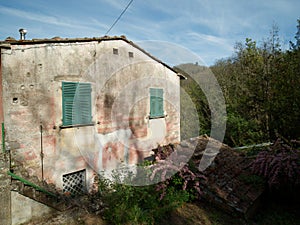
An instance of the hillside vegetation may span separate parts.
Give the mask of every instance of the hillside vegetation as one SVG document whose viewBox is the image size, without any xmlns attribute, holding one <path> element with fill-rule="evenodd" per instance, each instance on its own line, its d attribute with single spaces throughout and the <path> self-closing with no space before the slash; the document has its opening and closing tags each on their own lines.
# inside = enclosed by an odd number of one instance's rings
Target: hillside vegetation
<svg viewBox="0 0 300 225">
<path fill-rule="evenodd" d="M 190 75 L 197 76 L 202 76 L 212 74 L 216 77 L 221 88 L 226 102 L 227 118 L 227 127 L 224 142 L 231 146 L 238 146 L 273 141 L 279 136 L 283 137 L 289 140 L 296 139 L 300 137 L 300 45 L 300 20 L 298 20 L 297 30 L 294 43 L 291 40 L 289 50 L 282 50 L 282 46 L 277 27 L 273 25 L 269 38 L 259 43 L 251 38 L 247 38 L 244 43 L 237 43 L 235 46 L 235 51 L 234 55 L 226 59 L 221 59 L 209 68 L 201 66 L 197 64 L 183 64 L 176 67 L 189 78 L 180 82 L 183 88 L 189 95 L 197 109 L 200 128 L 199 134 L 209 133 L 211 124 L 210 121 L 210 108 L 207 101 L 207 96 L 205 96 L 200 87 Z M 193 118 L 183 118 L 183 136 L 189 137 L 189 127 L 193 127 L 195 123 Z M 189 109 L 185 99 L 181 99 L 184 117 L 184 110 Z"/>
</svg>

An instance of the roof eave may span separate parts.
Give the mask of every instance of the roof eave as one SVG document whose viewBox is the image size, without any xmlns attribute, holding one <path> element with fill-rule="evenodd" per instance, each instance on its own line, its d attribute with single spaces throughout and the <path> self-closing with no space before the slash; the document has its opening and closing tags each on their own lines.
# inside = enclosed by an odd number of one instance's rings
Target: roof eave
<svg viewBox="0 0 300 225">
<path fill-rule="evenodd" d="M 178 75 L 180 79 L 187 79 L 184 75 L 180 73 L 170 66 L 155 57 L 134 43 L 126 38 L 127 37 L 123 35 L 121 36 L 112 36 L 114 37 L 108 36 L 99 37 L 87 38 L 63 38 L 55 37 L 51 39 L 42 39 L 22 40 L 13 40 L 7 41 L 0 43 L 0 48 L 10 49 L 12 44 L 13 45 L 30 45 L 34 44 L 53 43 L 66 43 L 85 42 L 90 42 L 95 41 L 100 42 L 104 41 L 121 40 L 131 45 L 151 58 L 169 69 Z"/>
</svg>

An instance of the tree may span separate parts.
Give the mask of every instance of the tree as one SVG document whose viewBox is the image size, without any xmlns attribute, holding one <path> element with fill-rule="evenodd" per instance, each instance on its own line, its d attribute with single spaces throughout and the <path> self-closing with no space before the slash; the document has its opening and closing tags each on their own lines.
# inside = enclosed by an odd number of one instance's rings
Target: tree
<svg viewBox="0 0 300 225">
<path fill-rule="evenodd" d="M 300 18 L 297 25 L 296 42 L 288 52 L 281 49 L 281 42 L 279 36 L 279 29 L 277 25 L 273 25 L 268 38 L 263 41 L 261 45 L 251 38 L 247 38 L 244 43 L 237 43 L 235 46 L 235 52 L 232 57 L 218 61 L 210 68 L 217 79 L 222 90 L 225 98 L 227 110 L 227 127 L 224 142 L 232 146 L 236 146 L 275 140 L 278 133 L 289 139 L 295 139 L 300 138 L 300 62 Z M 205 96 L 191 83 L 192 81 L 187 80 L 184 87 L 197 107 L 201 127 L 209 128 L 209 112 Z M 181 69 L 189 73 L 202 73 L 205 69 L 197 65 L 182 65 Z"/>
<path fill-rule="evenodd" d="M 259 46 L 252 38 L 247 38 L 244 43 L 237 43 L 235 47 L 235 54 L 231 57 L 225 60 L 220 60 L 211 68 L 218 80 L 221 86 L 226 99 L 228 120 L 225 140 L 227 144 L 234 145 L 248 144 L 252 142 L 257 143 L 263 141 L 275 140 L 278 133 L 290 139 L 300 137 L 300 88 L 300 63 L 300 20 L 298 20 L 297 32 L 295 37 L 296 41 L 293 48 L 289 51 L 282 51 L 279 36 L 279 30 L 277 26 L 273 25 L 268 38 Z"/>
<path fill-rule="evenodd" d="M 300 19 L 298 19 L 297 22 L 298 22 L 297 27 L 297 31 L 295 37 L 296 41 L 294 44 L 291 40 L 290 43 L 290 48 L 291 50 L 295 50 L 299 48 L 300 46 Z"/>
</svg>

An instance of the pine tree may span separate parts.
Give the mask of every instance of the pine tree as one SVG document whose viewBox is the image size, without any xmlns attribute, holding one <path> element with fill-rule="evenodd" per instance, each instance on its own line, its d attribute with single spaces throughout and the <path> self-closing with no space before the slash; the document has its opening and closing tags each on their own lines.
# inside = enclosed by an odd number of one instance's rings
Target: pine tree
<svg viewBox="0 0 300 225">
<path fill-rule="evenodd" d="M 290 48 L 291 50 L 295 50 L 299 48 L 300 46 L 300 19 L 298 19 L 297 22 L 298 22 L 297 27 L 297 31 L 295 35 L 296 43 L 293 43 L 291 40 L 290 43 Z"/>
</svg>

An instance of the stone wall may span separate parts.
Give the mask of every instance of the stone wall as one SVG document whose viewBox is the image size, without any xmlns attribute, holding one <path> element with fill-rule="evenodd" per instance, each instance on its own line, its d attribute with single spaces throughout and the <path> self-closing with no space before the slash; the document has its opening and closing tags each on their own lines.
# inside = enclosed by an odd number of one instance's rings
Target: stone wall
<svg viewBox="0 0 300 225">
<path fill-rule="evenodd" d="M 45 205 L 31 199 L 22 195 L 17 192 L 12 191 L 10 194 L 11 194 L 11 215 L 12 213 L 11 224 L 13 225 L 17 225 L 33 220 L 37 221 L 42 218 L 44 217 L 48 217 L 57 212 L 57 211 Z"/>
<path fill-rule="evenodd" d="M 11 223 L 11 207 L 10 188 L 10 178 L 6 173 L 9 167 L 8 160 L 8 156 L 5 154 L 1 152 L 0 155 L 0 217 L 1 225 L 10 225 Z"/>
</svg>

